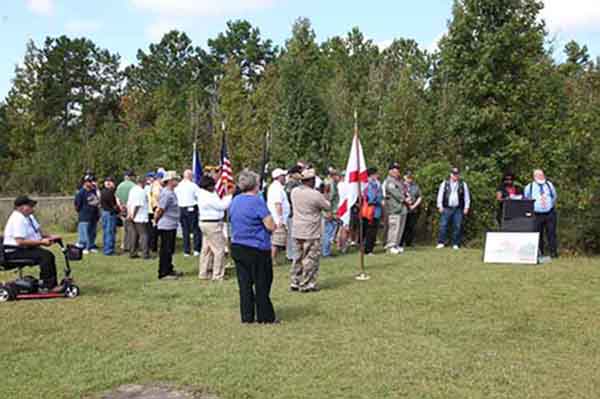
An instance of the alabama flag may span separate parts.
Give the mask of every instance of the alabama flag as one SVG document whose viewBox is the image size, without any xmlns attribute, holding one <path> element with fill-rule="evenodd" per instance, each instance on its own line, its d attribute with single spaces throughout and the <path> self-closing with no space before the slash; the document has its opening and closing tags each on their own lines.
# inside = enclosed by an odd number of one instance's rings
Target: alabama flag
<svg viewBox="0 0 600 399">
<path fill-rule="evenodd" d="M 360 192 L 359 184 L 368 183 L 368 177 L 366 164 L 361 144 L 356 133 L 353 138 L 352 146 L 348 162 L 343 186 L 343 190 L 339 190 L 340 194 L 340 204 L 338 208 L 337 215 L 345 225 L 349 225 L 351 209 L 358 199 Z"/>
</svg>

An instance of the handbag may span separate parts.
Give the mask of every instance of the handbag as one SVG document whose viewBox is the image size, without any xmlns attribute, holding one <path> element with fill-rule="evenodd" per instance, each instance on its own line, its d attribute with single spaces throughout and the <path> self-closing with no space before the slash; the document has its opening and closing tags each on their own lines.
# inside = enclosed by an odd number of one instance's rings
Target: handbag
<svg viewBox="0 0 600 399">
<path fill-rule="evenodd" d="M 83 249 L 77 246 L 68 244 L 66 247 L 66 254 L 67 258 L 71 261 L 78 261 L 82 260 L 83 254 Z"/>
<path fill-rule="evenodd" d="M 363 219 L 367 219 L 370 222 L 372 222 L 374 218 L 375 212 L 375 205 L 370 205 L 364 198 L 363 200 L 360 214 Z"/>
</svg>

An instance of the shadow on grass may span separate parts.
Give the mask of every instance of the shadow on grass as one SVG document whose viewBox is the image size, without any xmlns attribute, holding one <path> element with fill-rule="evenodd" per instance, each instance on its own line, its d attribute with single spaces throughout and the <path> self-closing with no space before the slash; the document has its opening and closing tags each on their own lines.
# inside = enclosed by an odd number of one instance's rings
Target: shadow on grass
<svg viewBox="0 0 600 399">
<path fill-rule="evenodd" d="M 279 319 L 286 321 L 292 321 L 304 319 L 308 317 L 314 317 L 315 313 L 314 307 L 309 304 L 278 304 L 274 304 L 276 314 Z"/>
</svg>

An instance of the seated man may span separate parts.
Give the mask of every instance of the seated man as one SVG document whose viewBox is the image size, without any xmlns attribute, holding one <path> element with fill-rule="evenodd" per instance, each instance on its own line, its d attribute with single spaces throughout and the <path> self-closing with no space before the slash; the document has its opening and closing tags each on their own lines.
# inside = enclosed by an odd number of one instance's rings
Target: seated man
<svg viewBox="0 0 600 399">
<path fill-rule="evenodd" d="M 4 236 L 5 257 L 6 261 L 22 259 L 29 259 L 40 265 L 40 288 L 50 290 L 58 293 L 62 287 L 57 287 L 57 280 L 55 260 L 54 254 L 48 250 L 39 247 L 44 246 L 50 246 L 61 237 L 50 235 L 45 235 L 41 230 L 39 224 L 33 215 L 34 211 L 35 201 L 26 196 L 18 196 L 14 203 L 14 209 L 5 225 Z"/>
</svg>

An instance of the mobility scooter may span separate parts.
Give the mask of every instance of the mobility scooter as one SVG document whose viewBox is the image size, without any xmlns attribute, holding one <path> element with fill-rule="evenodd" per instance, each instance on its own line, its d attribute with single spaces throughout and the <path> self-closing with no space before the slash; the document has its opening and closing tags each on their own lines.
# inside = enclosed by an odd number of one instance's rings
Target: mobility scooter
<svg viewBox="0 0 600 399">
<path fill-rule="evenodd" d="M 3 237 L 0 236 L 0 271 L 17 269 L 18 276 L 15 280 L 7 282 L 0 282 L 0 302 L 5 302 L 15 300 L 30 299 L 67 298 L 74 298 L 80 295 L 80 290 L 71 277 L 70 261 L 82 260 L 82 250 L 76 246 L 70 245 L 64 245 L 62 240 L 55 241 L 60 247 L 64 257 L 65 266 L 64 271 L 64 277 L 58 286 L 62 287 L 61 292 L 53 292 L 42 288 L 39 280 L 32 276 L 23 276 L 23 268 L 31 266 L 37 266 L 37 263 L 32 259 L 7 260 L 5 256 L 5 249 L 3 243 Z"/>
</svg>

